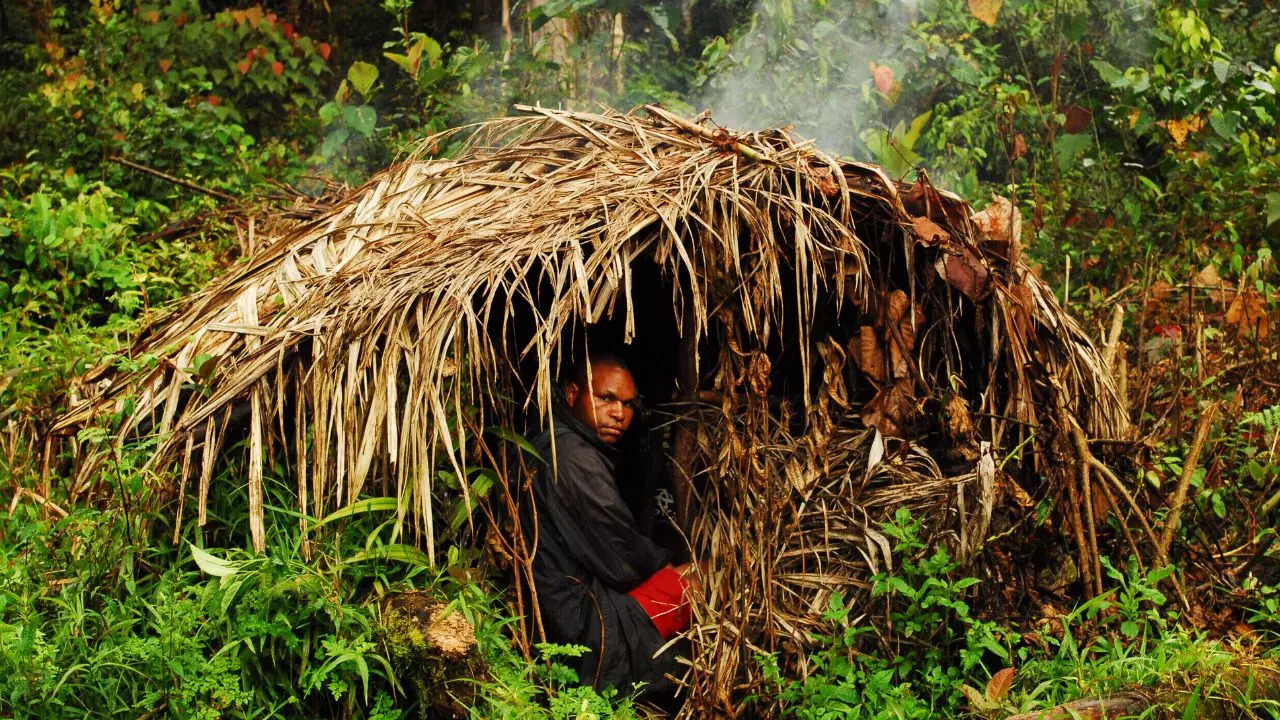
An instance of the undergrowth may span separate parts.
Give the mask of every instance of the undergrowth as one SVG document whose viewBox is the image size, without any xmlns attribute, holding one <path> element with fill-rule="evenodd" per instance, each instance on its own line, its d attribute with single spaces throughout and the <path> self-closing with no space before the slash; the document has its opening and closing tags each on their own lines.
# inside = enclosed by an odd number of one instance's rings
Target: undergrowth
<svg viewBox="0 0 1280 720">
<path fill-rule="evenodd" d="M 1075 700 L 1137 690 L 1152 694 L 1148 715 L 1194 717 L 1212 704 L 1227 715 L 1276 717 L 1280 706 L 1280 675 L 1272 664 L 1250 674 L 1249 661 L 1265 662 L 1271 653 L 1214 639 L 1178 624 L 1179 615 L 1160 586 L 1173 576 L 1172 566 L 1142 574 L 1131 559 L 1125 571 L 1103 559 L 1113 589 L 1026 632 L 975 617 L 966 601 L 966 589 L 977 585 L 942 548 L 928 549 L 920 539 L 920 524 L 904 509 L 882 531 L 895 539 L 896 568 L 873 576 L 870 602 L 856 608 L 835 595 L 824 617 L 832 632 L 818 638 L 805 675 L 784 672 L 776 655 L 759 656 L 779 713 L 804 720 L 843 718 L 905 719 L 974 715 L 993 718 L 1052 707 Z M 1277 620 L 1274 590 L 1268 589 L 1264 603 L 1254 615 L 1273 623 Z M 868 617 L 867 611 L 884 607 L 884 618 Z"/>
</svg>

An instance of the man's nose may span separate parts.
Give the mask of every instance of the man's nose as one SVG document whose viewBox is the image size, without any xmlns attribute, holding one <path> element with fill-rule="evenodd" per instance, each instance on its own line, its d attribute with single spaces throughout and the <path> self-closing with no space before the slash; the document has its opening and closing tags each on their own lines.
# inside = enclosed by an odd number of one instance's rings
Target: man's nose
<svg viewBox="0 0 1280 720">
<path fill-rule="evenodd" d="M 621 402 L 610 403 L 608 411 L 611 418 L 618 419 L 622 419 L 625 414 L 625 408 Z"/>
</svg>

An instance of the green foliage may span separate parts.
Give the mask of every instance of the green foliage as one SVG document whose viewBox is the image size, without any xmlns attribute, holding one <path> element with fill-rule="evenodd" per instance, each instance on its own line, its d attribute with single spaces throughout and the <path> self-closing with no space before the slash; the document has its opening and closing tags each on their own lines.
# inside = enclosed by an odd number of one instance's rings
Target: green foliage
<svg viewBox="0 0 1280 720">
<path fill-rule="evenodd" d="M 0 306 L 11 308 L 3 320 L 12 330 L 31 322 L 48 322 L 85 312 L 84 319 L 101 321 L 113 314 L 132 315 L 148 304 L 161 305 L 198 285 L 212 268 L 212 254 L 189 244 L 156 240 L 153 247 L 140 248 L 135 245 L 138 228 L 158 225 L 169 208 L 144 198 L 138 200 L 98 182 L 84 182 L 75 173 L 68 173 L 55 191 L 45 186 L 26 197 L 0 196 Z"/>
<path fill-rule="evenodd" d="M 894 538 L 898 569 L 874 576 L 871 602 L 864 608 L 849 607 L 836 595 L 824 617 L 834 633 L 819 638 L 803 679 L 788 677 L 775 655 L 758 658 L 785 715 L 800 718 L 921 718 L 958 715 L 968 711 L 981 716 L 998 717 L 1050 707 L 1084 697 L 1100 696 L 1137 687 L 1170 687 L 1191 678 L 1205 689 L 1239 681 L 1234 652 L 1203 635 L 1182 630 L 1159 587 L 1174 573 L 1170 566 L 1143 575 L 1131 559 L 1124 571 L 1103 558 L 1103 565 L 1113 589 L 1025 635 L 973 617 L 962 596 L 979 581 L 972 578 L 954 580 L 958 568 L 941 549 L 928 553 L 920 539 L 920 525 L 904 510 L 883 531 Z M 1264 708 L 1269 702 L 1262 689 L 1230 695 L 1239 707 Z M 1274 620 L 1276 603 L 1274 588 L 1263 587 L 1255 617 Z M 878 607 L 887 604 L 887 618 L 876 619 L 877 631 L 863 613 Z M 1172 694 L 1172 709 L 1181 711 L 1188 694 Z"/>
<path fill-rule="evenodd" d="M 953 714 L 960 708 L 962 679 L 990 662 L 1007 663 L 1009 652 L 999 639 L 1005 634 L 993 623 L 973 617 L 964 599 L 967 590 L 979 582 L 974 578 L 955 579 L 959 567 L 940 546 L 930 552 L 922 540 L 920 523 L 902 508 L 882 531 L 894 540 L 893 553 L 899 564 L 896 569 L 872 577 L 872 600 L 867 607 L 888 607 L 886 616 L 872 619 L 860 614 L 864 609 L 846 605 L 840 595 L 833 595 L 824 618 L 837 633 L 817 638 L 818 650 L 809 655 L 809 668 L 803 681 L 784 677 L 775 656 L 760 657 L 766 679 L 777 688 L 777 699 L 790 715 L 807 720 L 826 718 L 925 718 Z M 877 639 L 877 626 L 887 633 Z"/>
<path fill-rule="evenodd" d="M 629 106 L 657 100 L 689 112 L 716 101 L 720 122 L 745 126 L 791 123 L 829 148 L 871 159 L 902 178 L 925 166 L 937 183 L 979 199 L 991 191 L 1016 195 L 1030 221 L 1026 251 L 1051 281 L 1071 262 L 1074 300 L 1134 281 L 1180 283 L 1209 262 L 1274 311 L 1277 286 L 1272 251 L 1280 224 L 1280 165 L 1277 161 L 1280 8 L 1237 0 L 1214 3 L 1007 0 L 989 25 L 965 1 L 832 3 L 828 0 L 555 1 L 517 7 L 510 44 L 476 8 L 390 0 L 349 4 L 303 3 L 293 19 L 253 6 L 207 13 L 194 0 L 58 5 L 46 44 L 27 40 L 0 47 L 0 224 L 0 358 L 0 403 L 8 429 L 1 446 L 0 599 L 0 715 L 40 717 L 95 715 L 202 717 L 412 717 L 418 700 L 378 639 L 378 600 L 399 589 L 427 589 L 473 622 L 489 674 L 474 681 L 474 717 L 583 718 L 638 714 L 630 700 L 580 687 L 560 659 L 581 649 L 547 646 L 533 663 L 511 647 L 506 629 L 516 620 L 471 553 L 450 545 L 439 569 L 383 523 L 396 501 L 371 497 L 310 524 L 302 535 L 286 468 L 268 472 L 268 554 L 248 553 L 243 473 L 227 467 L 203 528 L 187 523 L 173 540 L 173 482 L 146 469 L 151 440 L 121 449 L 108 442 L 109 425 L 84 432 L 79 441 L 103 456 L 93 502 L 71 505 L 56 457 L 50 483 L 66 517 L 15 491 L 36 488 L 37 436 L 67 400 L 68 380 L 125 344 L 155 309 L 201 286 L 225 254 L 226 233 L 172 242 L 154 231 L 213 202 L 112 160 L 117 156 L 235 195 L 309 169 L 354 184 L 426 134 L 508 111 L 512 103 Z M 971 610 L 974 583 L 941 548 L 925 548 L 919 523 L 902 513 L 883 531 L 894 540 L 897 567 L 875 576 L 865 608 L 833 597 L 803 678 L 772 655 L 759 659 L 781 705 L 795 717 L 1003 716 L 1097 693 L 1215 673 L 1232 662 L 1224 647 L 1183 629 L 1165 597 L 1169 568 L 1143 575 L 1135 562 L 1106 567 L 1110 591 L 1029 630 L 997 626 Z M 1210 438 L 1215 460 L 1196 469 L 1178 537 L 1239 540 L 1243 521 L 1231 508 L 1248 505 L 1264 526 L 1280 504 L 1280 467 L 1273 453 L 1280 417 L 1271 405 L 1223 426 Z M 1170 361 L 1173 374 L 1150 391 L 1156 401 L 1177 381 L 1199 394 L 1216 389 L 1176 341 L 1157 332 L 1141 350 L 1150 362 Z M 1139 476 L 1145 492 L 1169 492 L 1185 463 L 1186 442 L 1162 440 Z M 1239 591 L 1247 621 L 1270 632 L 1280 627 L 1274 581 L 1248 577 Z M 493 478 L 481 467 L 465 467 L 474 499 L 455 498 L 435 526 L 462 537 Z M 195 358 L 193 392 L 217 369 L 207 358 Z M 359 27 L 341 27 L 338 12 L 364 12 Z M 443 469 L 436 488 L 447 494 L 459 481 Z M 111 359 L 142 370 L 155 359 Z"/>
<path fill-rule="evenodd" d="M 289 24 L 258 8 L 206 16 L 192 0 L 175 0 L 161 5 L 100 3 L 85 11 L 58 10 L 70 31 L 28 55 L 31 66 L 4 71 L 0 84 L 15 88 L 15 101 L 0 116 L 0 135 L 22 143 L 0 143 L 0 161 L 18 159 L 34 152 L 39 162 L 100 176 L 113 187 L 137 196 L 164 197 L 180 190 L 176 187 L 109 162 L 116 155 L 181 177 L 198 178 L 212 187 L 240 191 L 265 179 L 264 167 L 284 168 L 291 161 L 283 143 L 258 144 L 245 126 L 283 136 L 305 127 L 306 112 L 315 107 L 328 46 L 298 35 Z"/>
</svg>

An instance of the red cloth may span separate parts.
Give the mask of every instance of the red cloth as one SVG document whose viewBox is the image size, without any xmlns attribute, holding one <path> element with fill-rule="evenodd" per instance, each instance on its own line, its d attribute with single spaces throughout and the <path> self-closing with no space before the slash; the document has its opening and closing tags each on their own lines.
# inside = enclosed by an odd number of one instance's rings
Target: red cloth
<svg viewBox="0 0 1280 720">
<path fill-rule="evenodd" d="M 636 599 L 653 622 L 663 639 L 667 640 L 689 627 L 691 616 L 691 610 L 686 593 L 688 586 L 679 573 L 670 566 L 666 566 L 627 594 Z"/>
</svg>

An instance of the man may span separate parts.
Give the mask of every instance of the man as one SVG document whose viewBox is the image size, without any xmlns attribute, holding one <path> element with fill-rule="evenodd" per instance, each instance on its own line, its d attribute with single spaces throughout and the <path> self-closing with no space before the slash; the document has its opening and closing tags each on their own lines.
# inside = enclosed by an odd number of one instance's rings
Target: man
<svg viewBox="0 0 1280 720">
<path fill-rule="evenodd" d="M 525 522 L 525 528 L 536 528 L 536 547 L 532 570 L 543 625 L 549 642 L 586 646 L 588 653 L 568 662 L 584 684 L 630 691 L 637 683 L 650 692 L 671 687 L 665 675 L 676 671 L 672 652 L 653 657 L 660 647 L 689 624 L 684 574 L 689 566 L 671 567 L 668 553 L 641 534 L 615 483 L 616 445 L 627 431 L 636 413 L 637 392 L 631 372 L 619 357 L 592 354 L 564 385 L 564 404 L 553 408 L 552 430 L 543 433 L 532 442 L 547 464 L 533 482 L 535 522 Z"/>
</svg>

